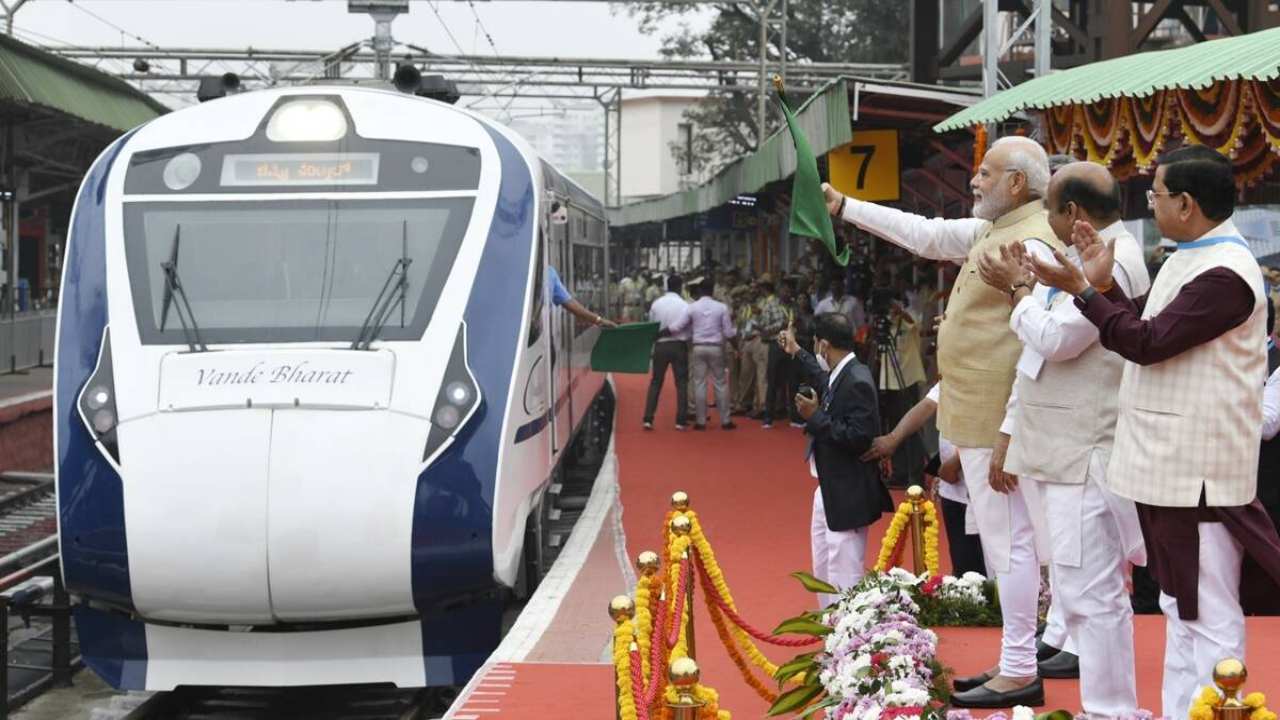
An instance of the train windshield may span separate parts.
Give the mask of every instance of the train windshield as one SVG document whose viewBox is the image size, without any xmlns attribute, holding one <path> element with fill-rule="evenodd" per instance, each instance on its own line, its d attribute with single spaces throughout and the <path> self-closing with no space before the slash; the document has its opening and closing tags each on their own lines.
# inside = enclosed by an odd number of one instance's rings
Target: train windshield
<svg viewBox="0 0 1280 720">
<path fill-rule="evenodd" d="M 406 265 L 406 284 L 395 283 L 387 290 L 396 304 L 378 336 L 384 340 L 410 340 L 422 336 L 453 264 L 470 219 L 473 197 L 402 200 L 305 200 L 240 202 L 128 203 L 125 215 L 126 255 L 140 336 L 144 344 L 181 344 L 187 342 L 164 266 L 172 266 L 205 343 L 259 343 L 354 340 L 397 265 Z"/>
</svg>

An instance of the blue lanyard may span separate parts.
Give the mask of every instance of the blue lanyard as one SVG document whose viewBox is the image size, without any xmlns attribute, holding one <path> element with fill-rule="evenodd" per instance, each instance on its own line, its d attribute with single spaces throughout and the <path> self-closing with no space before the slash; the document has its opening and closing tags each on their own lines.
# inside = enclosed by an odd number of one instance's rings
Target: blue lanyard
<svg viewBox="0 0 1280 720">
<path fill-rule="evenodd" d="M 1058 288 L 1050 288 L 1048 292 L 1046 303 L 1046 308 L 1051 306 L 1056 295 L 1063 291 Z"/>
<path fill-rule="evenodd" d="M 1204 248 L 1223 243 L 1233 243 L 1250 250 L 1248 243 L 1238 236 L 1218 236 L 1203 238 L 1195 241 L 1177 244 L 1177 250 Z"/>
</svg>

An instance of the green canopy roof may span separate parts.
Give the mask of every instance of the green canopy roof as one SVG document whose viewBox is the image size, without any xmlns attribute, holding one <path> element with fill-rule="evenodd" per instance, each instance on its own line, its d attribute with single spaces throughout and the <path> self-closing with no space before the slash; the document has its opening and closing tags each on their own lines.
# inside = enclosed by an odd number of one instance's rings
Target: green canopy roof
<svg viewBox="0 0 1280 720">
<path fill-rule="evenodd" d="M 74 62 L 0 34 L 0 103 L 24 106 L 37 106 L 75 117 L 83 121 L 122 131 L 130 129 L 168 111 L 166 107 L 124 81 L 90 67 Z"/>
<path fill-rule="evenodd" d="M 1025 82 L 963 110 L 933 127 L 939 133 L 976 125 L 1002 121 L 1021 111 L 1073 104 L 1087 104 L 1106 98 L 1147 96 L 1157 91 L 1172 88 L 1202 88 L 1227 79 L 1271 80 L 1280 74 L 1280 27 L 1241 36 L 1214 40 L 1174 49 L 1139 53 L 1056 72 Z"/>
</svg>

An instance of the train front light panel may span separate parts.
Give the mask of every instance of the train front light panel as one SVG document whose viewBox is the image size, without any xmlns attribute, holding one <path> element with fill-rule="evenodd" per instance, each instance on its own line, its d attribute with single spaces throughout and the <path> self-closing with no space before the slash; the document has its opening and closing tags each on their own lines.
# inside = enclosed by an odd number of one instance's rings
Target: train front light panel
<svg viewBox="0 0 1280 720">
<path fill-rule="evenodd" d="M 162 175 L 166 187 L 171 190 L 178 191 L 183 190 L 191 186 L 198 178 L 202 168 L 202 163 L 198 155 L 188 152 L 179 154 L 168 161 L 165 166 Z"/>
<path fill-rule="evenodd" d="M 479 407 L 481 400 L 479 389 L 467 364 L 466 349 L 466 324 L 461 323 L 431 415 L 431 426 L 423 456 L 424 462 L 431 462 L 471 418 Z"/>
<path fill-rule="evenodd" d="M 345 136 L 348 130 L 345 114 L 337 105 L 330 101 L 318 99 L 301 99 L 288 102 L 279 106 L 269 120 L 266 131 L 267 137 L 271 142 L 325 142 L 337 140 Z"/>
<path fill-rule="evenodd" d="M 81 418 L 91 435 L 114 460 L 119 464 L 119 453 L 115 429 L 118 423 L 112 367 L 110 335 L 109 329 L 104 331 L 97 367 L 82 390 L 78 399 L 78 406 Z"/>
</svg>

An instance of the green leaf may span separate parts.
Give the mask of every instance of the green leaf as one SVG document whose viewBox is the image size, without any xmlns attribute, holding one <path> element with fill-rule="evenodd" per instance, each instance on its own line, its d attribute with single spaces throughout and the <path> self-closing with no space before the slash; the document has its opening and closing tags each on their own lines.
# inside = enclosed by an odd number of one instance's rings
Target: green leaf
<svg viewBox="0 0 1280 720">
<path fill-rule="evenodd" d="M 831 633 L 833 628 L 801 617 L 782 621 L 771 633 L 775 635 L 794 634 L 822 637 Z"/>
<path fill-rule="evenodd" d="M 814 658 L 815 653 L 808 653 L 797 657 L 779 667 L 773 676 L 780 684 L 784 682 L 788 679 L 802 672 L 806 672 L 816 669 L 817 664 Z"/>
<path fill-rule="evenodd" d="M 1073 717 L 1071 713 L 1065 710 L 1061 709 L 1039 714 L 1035 716 L 1036 720 L 1072 720 Z"/>
<path fill-rule="evenodd" d="M 801 571 L 792 572 L 791 576 L 799 580 L 805 589 L 811 592 L 826 594 L 839 594 L 839 589 L 832 585 L 822 580 L 818 579 L 809 573 Z"/>
<path fill-rule="evenodd" d="M 828 697 L 828 698 L 819 703 L 814 704 L 800 714 L 796 716 L 796 720 L 802 720 L 807 717 L 820 710 L 836 706 L 840 703 L 840 699 Z"/>
<path fill-rule="evenodd" d="M 771 717 L 793 712 L 802 707 L 823 692 L 823 687 L 819 686 L 811 686 L 805 685 L 789 691 L 781 695 L 770 708 L 766 716 Z"/>
</svg>

